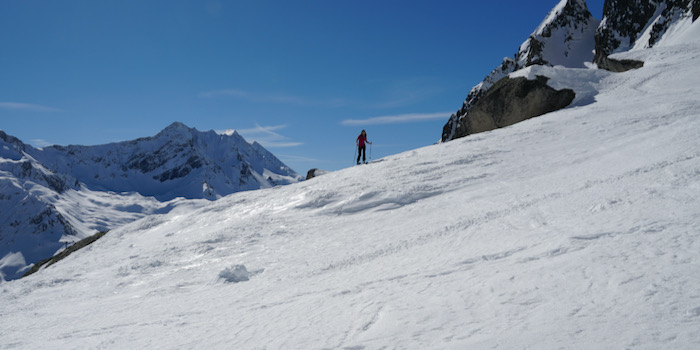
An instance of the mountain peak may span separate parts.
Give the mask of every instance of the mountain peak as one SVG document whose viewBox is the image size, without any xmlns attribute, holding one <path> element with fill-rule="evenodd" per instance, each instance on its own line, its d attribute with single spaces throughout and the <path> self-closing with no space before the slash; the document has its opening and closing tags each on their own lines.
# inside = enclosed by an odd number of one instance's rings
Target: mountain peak
<svg viewBox="0 0 700 350">
<path fill-rule="evenodd" d="M 168 138 L 174 135 L 182 135 L 193 134 L 193 132 L 197 130 L 189 127 L 183 123 L 179 122 L 174 122 L 169 125 L 159 132 L 155 137 L 164 137 Z"/>
<path fill-rule="evenodd" d="M 184 124 L 184 123 L 176 121 L 177 122 L 174 122 L 165 128 L 164 130 L 191 130 L 191 128 Z"/>
<path fill-rule="evenodd" d="M 584 68 L 586 62 L 591 62 L 593 58 L 593 50 L 595 46 L 594 35 L 600 21 L 596 20 L 589 11 L 586 2 L 582 0 L 561 0 L 549 13 L 527 40 L 522 44 L 516 57 L 518 62 L 516 69 L 533 65 L 543 65 L 554 66 L 558 65 L 575 68 Z"/>
</svg>

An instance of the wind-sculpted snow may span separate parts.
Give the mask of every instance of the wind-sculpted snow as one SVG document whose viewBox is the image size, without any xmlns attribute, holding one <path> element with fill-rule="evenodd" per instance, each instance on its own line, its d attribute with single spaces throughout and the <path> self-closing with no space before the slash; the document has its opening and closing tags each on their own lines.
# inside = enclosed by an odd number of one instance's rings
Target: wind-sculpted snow
<svg viewBox="0 0 700 350">
<path fill-rule="evenodd" d="M 642 69 L 599 77 L 594 101 L 505 128 L 388 157 L 381 161 L 330 173 L 289 186 L 233 194 L 204 206 L 180 207 L 168 213 L 148 216 L 112 231 L 92 245 L 31 276 L 0 285 L 1 348 L 444 349 L 626 349 L 695 349 L 700 347 L 700 229 L 700 151 L 697 146 L 700 133 L 700 41 L 700 22 L 686 28 L 692 41 L 665 45 L 623 56 L 647 62 Z"/>
</svg>

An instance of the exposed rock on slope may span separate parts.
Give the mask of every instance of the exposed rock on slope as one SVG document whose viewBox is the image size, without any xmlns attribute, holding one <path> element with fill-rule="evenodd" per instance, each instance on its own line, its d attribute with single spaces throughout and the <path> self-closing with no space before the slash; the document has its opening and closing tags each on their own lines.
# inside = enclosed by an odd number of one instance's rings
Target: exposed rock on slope
<svg viewBox="0 0 700 350">
<path fill-rule="evenodd" d="M 462 125 L 462 120 L 467 117 L 468 113 L 495 83 L 517 70 L 533 65 L 547 65 L 551 66 L 560 65 L 568 67 L 582 68 L 593 59 L 594 34 L 599 22 L 592 16 L 584 0 L 562 0 L 547 16 L 544 20 L 530 36 L 520 47 L 514 58 L 505 58 L 499 67 L 495 69 L 479 84 L 472 88 L 459 111 L 452 115 L 444 127 L 441 139 L 443 142 L 468 135 L 463 133 L 468 128 Z M 505 109 L 516 109 L 512 106 Z"/>
<path fill-rule="evenodd" d="M 487 131 L 507 126 L 566 107 L 571 103 L 575 96 L 574 90 L 566 89 L 557 91 L 547 85 L 548 78 L 539 75 L 536 80 L 529 80 L 525 78 L 504 78 L 494 85 L 469 112 L 469 117 L 462 120 L 456 134 L 465 135 Z"/>
<path fill-rule="evenodd" d="M 624 71 L 641 67 L 643 63 L 638 61 L 613 59 L 607 56 L 615 53 L 652 47 L 661 39 L 666 32 L 679 18 L 693 15 L 693 11 L 697 11 L 699 1 L 695 0 L 691 5 L 691 0 L 664 0 L 660 1 L 648 0 L 609 0 L 604 3 L 603 19 L 596 33 L 596 52 L 594 62 L 601 68 L 617 72 Z"/>
<path fill-rule="evenodd" d="M 604 2 L 603 19 L 596 33 L 596 52 L 594 61 L 600 65 L 605 63 L 607 56 L 614 53 L 628 51 L 635 48 L 648 48 L 654 46 L 670 27 L 674 23 L 682 16 L 690 16 L 691 0 L 663 0 L 659 1 L 649 0 L 609 0 Z"/>
<path fill-rule="evenodd" d="M 620 72 L 641 67 L 643 62 L 631 60 L 620 60 L 609 57 L 611 54 L 650 47 L 662 40 L 665 33 L 683 18 L 700 16 L 700 0 L 645 0 L 606 0 L 604 6 L 604 17 L 601 22 L 593 18 L 584 0 L 562 0 L 549 14 L 533 33 L 521 46 L 514 58 L 507 58 L 480 83 L 472 88 L 462 106 L 448 121 L 443 128 L 441 140 L 446 141 L 465 136 L 472 132 L 491 130 L 487 128 L 473 128 L 472 125 L 488 125 L 481 122 L 482 116 L 469 111 L 476 110 L 481 100 L 497 82 L 514 72 L 532 65 L 553 66 L 561 66 L 569 68 L 583 68 L 588 63 L 594 62 L 600 68 L 615 72 Z M 522 104 L 524 100 L 502 101 L 507 104 Z M 518 110 L 518 106 L 506 106 L 503 110 Z M 541 106 L 540 110 L 547 112 L 548 106 Z M 529 101 L 527 105 L 534 106 L 535 101 Z M 500 116 L 501 119 L 511 119 L 507 116 Z"/>
</svg>

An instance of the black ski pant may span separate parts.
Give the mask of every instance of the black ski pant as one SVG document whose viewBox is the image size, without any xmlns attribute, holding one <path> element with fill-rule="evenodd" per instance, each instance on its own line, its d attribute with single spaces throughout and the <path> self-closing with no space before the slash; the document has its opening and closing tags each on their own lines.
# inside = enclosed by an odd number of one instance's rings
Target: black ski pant
<svg viewBox="0 0 700 350">
<path fill-rule="evenodd" d="M 359 165 L 360 161 L 360 157 L 363 160 L 361 161 L 366 162 L 366 145 L 362 145 L 364 146 L 358 146 L 358 153 L 357 162 Z"/>
</svg>

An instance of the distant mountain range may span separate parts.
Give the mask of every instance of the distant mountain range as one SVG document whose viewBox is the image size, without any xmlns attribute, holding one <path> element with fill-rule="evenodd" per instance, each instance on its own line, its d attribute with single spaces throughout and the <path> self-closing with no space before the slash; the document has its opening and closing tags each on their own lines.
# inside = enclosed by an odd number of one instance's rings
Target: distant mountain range
<svg viewBox="0 0 700 350">
<path fill-rule="evenodd" d="M 265 188 L 297 182 L 303 179 L 258 143 L 248 143 L 235 131 L 219 134 L 213 131 L 202 132 L 179 123 L 174 123 L 154 136 L 130 141 L 94 146 L 54 146 L 37 149 L 0 130 L 0 278 L 7 280 L 20 277 L 28 266 L 52 255 L 69 244 L 98 232 L 111 229 L 150 214 L 167 212 L 181 205 L 195 205 L 196 201 L 186 201 L 182 199 L 204 199 L 213 200 L 235 192 Z"/>
<path fill-rule="evenodd" d="M 681 19 L 692 16 L 695 21 L 700 15 L 700 0 L 605 0 L 602 20 L 595 19 L 589 11 L 585 0 L 561 0 L 549 13 L 543 21 L 519 48 L 513 58 L 508 57 L 481 82 L 471 89 L 459 110 L 451 116 L 443 128 L 441 140 L 445 142 L 472 134 L 510 125 L 534 117 L 569 106 L 574 99 L 573 92 L 560 94 L 547 87 L 547 78 L 526 84 L 507 79 L 510 74 L 531 66 L 556 66 L 575 69 L 585 68 L 594 63 L 600 68 L 617 72 L 640 67 L 644 62 L 632 62 L 613 59 L 610 55 L 632 50 L 653 47 Z"/>
</svg>

